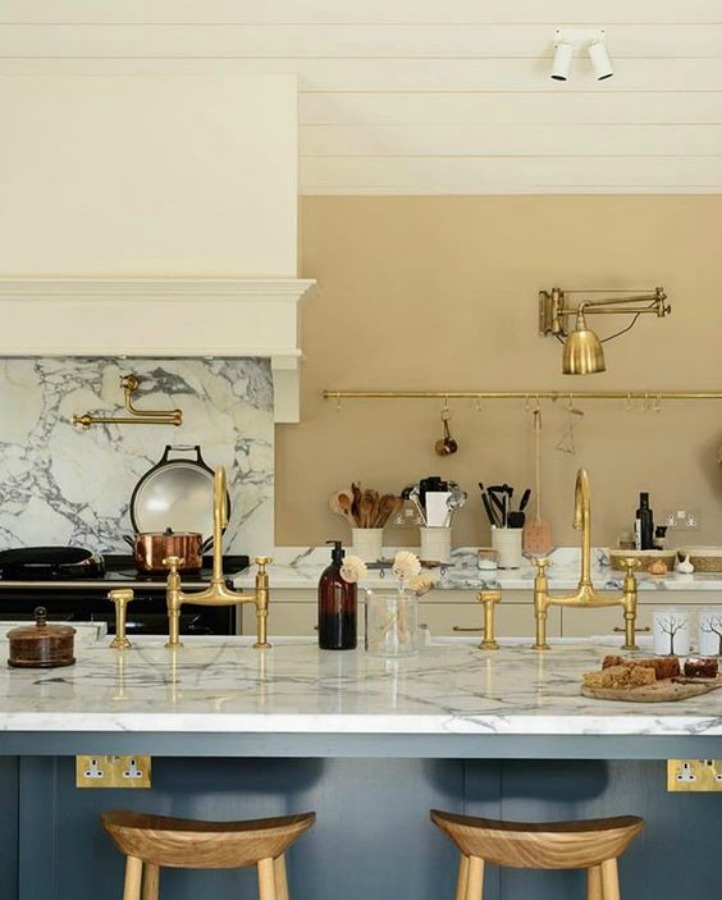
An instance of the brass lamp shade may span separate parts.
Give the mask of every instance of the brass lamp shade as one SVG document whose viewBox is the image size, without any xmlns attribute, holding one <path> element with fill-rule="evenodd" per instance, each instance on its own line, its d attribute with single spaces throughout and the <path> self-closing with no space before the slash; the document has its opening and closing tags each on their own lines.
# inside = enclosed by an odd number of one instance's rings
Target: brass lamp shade
<svg viewBox="0 0 722 900">
<path fill-rule="evenodd" d="M 563 349 L 562 374 L 591 374 L 605 371 L 606 367 L 601 342 L 595 333 L 587 328 L 583 312 L 581 309 L 577 315 L 575 329 L 566 338 Z"/>
</svg>

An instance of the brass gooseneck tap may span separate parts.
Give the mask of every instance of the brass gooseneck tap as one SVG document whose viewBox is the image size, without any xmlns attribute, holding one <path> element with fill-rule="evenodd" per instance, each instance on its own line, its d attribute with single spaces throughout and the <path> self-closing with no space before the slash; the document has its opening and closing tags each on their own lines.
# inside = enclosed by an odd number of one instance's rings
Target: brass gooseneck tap
<svg viewBox="0 0 722 900">
<path fill-rule="evenodd" d="M 534 606 L 536 625 L 536 639 L 532 649 L 543 650 L 549 649 L 546 637 L 547 609 L 553 605 L 572 607 L 604 607 L 621 605 L 624 612 L 625 650 L 637 649 L 635 641 L 635 630 L 637 607 L 637 584 L 634 571 L 639 565 L 638 560 L 630 558 L 624 560 L 626 572 L 621 595 L 608 596 L 595 590 L 591 580 L 591 533 L 590 486 L 587 472 L 583 468 L 578 470 L 575 489 L 575 507 L 573 527 L 582 531 L 581 552 L 581 575 L 576 593 L 554 597 L 550 594 L 546 571 L 552 562 L 547 557 L 534 557 L 533 562 L 536 568 L 534 584 Z"/>
<path fill-rule="evenodd" d="M 222 533 L 227 524 L 226 491 L 226 476 L 224 467 L 219 467 L 214 474 L 213 525 L 213 567 L 211 580 L 207 588 L 201 591 L 189 593 L 182 590 L 181 578 L 178 570 L 185 561 L 178 557 L 169 557 L 162 562 L 170 569 L 168 574 L 166 596 L 169 621 L 169 637 L 166 647 L 172 648 L 182 646 L 179 636 L 180 611 L 183 603 L 211 606 L 225 606 L 237 604 L 252 603 L 256 606 L 257 639 L 254 648 L 261 649 L 270 647 L 267 638 L 267 623 L 270 595 L 268 574 L 265 567 L 272 562 L 271 557 L 254 557 L 254 564 L 258 566 L 255 581 L 255 591 L 251 594 L 231 589 L 226 584 L 222 568 Z"/>
</svg>

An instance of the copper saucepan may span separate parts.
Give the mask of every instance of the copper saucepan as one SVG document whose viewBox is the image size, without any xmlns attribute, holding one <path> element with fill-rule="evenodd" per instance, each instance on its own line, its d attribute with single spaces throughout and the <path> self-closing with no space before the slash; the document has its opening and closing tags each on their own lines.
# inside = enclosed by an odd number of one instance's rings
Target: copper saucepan
<svg viewBox="0 0 722 900">
<path fill-rule="evenodd" d="M 178 557 L 184 560 L 183 566 L 179 568 L 178 572 L 192 572 L 200 570 L 202 565 L 203 536 L 198 532 L 175 532 L 169 528 L 162 532 L 143 532 L 136 534 L 134 538 L 126 536 L 124 540 L 132 546 L 134 564 L 138 571 L 151 574 L 165 573 L 169 571 L 163 560 L 172 556 Z"/>
</svg>

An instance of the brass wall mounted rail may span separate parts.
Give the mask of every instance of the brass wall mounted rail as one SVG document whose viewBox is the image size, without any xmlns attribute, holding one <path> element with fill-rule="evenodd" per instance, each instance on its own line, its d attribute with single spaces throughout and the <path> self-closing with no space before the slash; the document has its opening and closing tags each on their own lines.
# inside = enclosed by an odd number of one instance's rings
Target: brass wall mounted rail
<svg viewBox="0 0 722 900">
<path fill-rule="evenodd" d="M 641 400 L 651 402 L 666 400 L 722 400 L 722 391 L 668 391 L 648 390 L 568 391 L 564 390 L 494 391 L 370 391 L 348 390 L 325 390 L 321 393 L 324 399 L 429 399 L 512 400 L 534 401 L 543 399 L 555 401 L 564 400 Z"/>
<path fill-rule="evenodd" d="M 98 424 L 127 424 L 166 425 L 181 426 L 183 413 L 180 409 L 168 410 L 140 410 L 133 406 L 132 399 L 133 394 L 138 388 L 141 380 L 133 373 L 121 377 L 120 383 L 124 393 L 124 406 L 131 416 L 105 416 L 88 413 L 73 416 L 73 424 L 86 429 Z"/>
</svg>

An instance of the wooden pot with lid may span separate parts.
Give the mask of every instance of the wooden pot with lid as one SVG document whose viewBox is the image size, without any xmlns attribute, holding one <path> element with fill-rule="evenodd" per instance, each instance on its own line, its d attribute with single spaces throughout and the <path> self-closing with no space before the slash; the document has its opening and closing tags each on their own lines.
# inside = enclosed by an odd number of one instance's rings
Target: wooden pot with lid
<svg viewBox="0 0 722 900">
<path fill-rule="evenodd" d="M 35 610 L 35 624 L 17 627 L 9 631 L 7 636 L 10 646 L 8 665 L 12 667 L 45 668 L 67 666 L 75 663 L 74 650 L 74 637 L 76 630 L 69 625 L 47 624 L 47 609 L 38 606 Z"/>
</svg>

